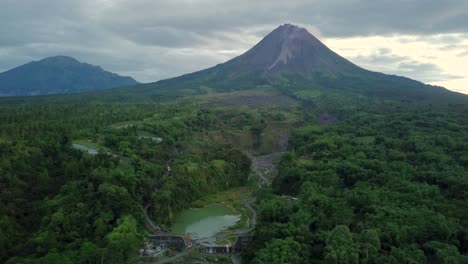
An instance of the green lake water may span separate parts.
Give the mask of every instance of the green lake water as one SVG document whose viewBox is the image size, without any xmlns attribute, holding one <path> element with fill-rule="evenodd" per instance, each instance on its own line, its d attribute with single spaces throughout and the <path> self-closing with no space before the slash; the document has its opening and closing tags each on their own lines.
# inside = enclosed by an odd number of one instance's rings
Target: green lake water
<svg viewBox="0 0 468 264">
<path fill-rule="evenodd" d="M 172 232 L 176 234 L 181 234 L 190 233 L 193 239 L 198 239 L 212 237 L 217 233 L 224 230 L 233 225 L 240 219 L 240 215 L 231 209 L 221 204 L 211 204 L 203 208 L 187 209 L 178 214 L 175 222 L 172 228 Z"/>
</svg>

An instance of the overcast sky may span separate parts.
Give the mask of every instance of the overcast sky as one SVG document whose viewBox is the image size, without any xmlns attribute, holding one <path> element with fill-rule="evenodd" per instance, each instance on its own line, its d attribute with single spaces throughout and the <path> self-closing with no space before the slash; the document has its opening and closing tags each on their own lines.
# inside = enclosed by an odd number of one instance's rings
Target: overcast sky
<svg viewBox="0 0 468 264">
<path fill-rule="evenodd" d="M 124 75 L 129 75 L 142 82 L 150 82 L 191 72 L 221 63 L 246 51 L 277 26 L 286 23 L 293 23 L 306 28 L 333 50 L 355 63 L 370 70 L 406 76 L 427 83 L 442 85 L 450 89 L 468 93 L 468 0 L 255 0 L 187 0 L 183 1 L 173 0 L 162 1 L 150 0 L 0 0 L 0 72 L 34 60 L 56 55 L 70 55 L 81 61 L 101 66 L 105 69 Z"/>
</svg>

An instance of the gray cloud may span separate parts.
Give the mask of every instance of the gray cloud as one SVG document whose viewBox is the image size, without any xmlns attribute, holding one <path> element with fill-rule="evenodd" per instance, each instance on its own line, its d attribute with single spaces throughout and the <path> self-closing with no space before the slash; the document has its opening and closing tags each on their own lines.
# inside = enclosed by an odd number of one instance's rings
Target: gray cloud
<svg viewBox="0 0 468 264">
<path fill-rule="evenodd" d="M 468 51 L 468 45 L 460 42 L 461 43 L 447 44 L 443 45 L 439 47 L 439 50 L 448 51 L 458 50 L 462 52 L 463 53 L 464 51 Z M 468 40 L 468 37 L 467 38 Z"/>
<path fill-rule="evenodd" d="M 463 76 L 458 76 L 443 72 L 437 65 L 430 63 L 424 63 L 413 61 L 403 62 L 399 63 L 398 68 L 392 72 L 398 75 L 411 77 L 411 78 L 422 81 L 427 83 L 441 81 L 463 78 Z"/>
<path fill-rule="evenodd" d="M 440 35 L 426 36 L 422 36 L 416 39 L 416 41 L 419 41 L 434 44 L 439 46 L 439 50 L 447 51 L 450 50 L 464 50 L 468 49 L 468 45 L 466 45 L 464 41 L 468 39 L 468 34 L 459 34 L 457 35 Z"/>
<path fill-rule="evenodd" d="M 411 34 L 429 38 L 434 35 L 448 33 L 468 33 L 468 0 L 413 0 L 405 1 L 383 0 L 368 1 L 352 0 L 304 0 L 290 1 L 276 0 L 240 1 L 216 0 L 180 0 L 168 1 L 152 0 L 121 0 L 117 1 L 101 0 L 50 0 L 34 1 L 0 0 L 0 70 L 5 70 L 32 60 L 59 54 L 74 56 L 83 61 L 100 65 L 109 70 L 124 74 L 129 74 L 141 81 L 152 81 L 177 75 L 214 65 L 240 54 L 252 46 L 263 36 L 280 24 L 288 22 L 312 26 L 320 30 L 319 34 L 329 37 L 338 37 L 407 34 Z M 380 58 L 367 58 L 377 63 L 398 63 L 397 58 L 393 58 L 382 49 Z M 459 45 L 460 39 L 435 38 L 430 41 L 437 41 L 442 45 Z M 401 71 L 409 71 L 403 64 Z"/>
<path fill-rule="evenodd" d="M 459 54 L 458 55 L 458 56 L 463 57 L 467 57 L 468 55 L 468 48 L 467 50 Z"/>
<path fill-rule="evenodd" d="M 390 74 L 404 76 L 427 83 L 455 79 L 463 78 L 463 76 L 454 75 L 444 72 L 441 68 L 434 64 L 430 63 L 419 62 L 409 57 L 396 55 L 394 54 L 388 49 L 381 48 L 376 50 L 372 55 L 360 55 L 350 58 L 351 61 L 368 68 Z"/>
</svg>

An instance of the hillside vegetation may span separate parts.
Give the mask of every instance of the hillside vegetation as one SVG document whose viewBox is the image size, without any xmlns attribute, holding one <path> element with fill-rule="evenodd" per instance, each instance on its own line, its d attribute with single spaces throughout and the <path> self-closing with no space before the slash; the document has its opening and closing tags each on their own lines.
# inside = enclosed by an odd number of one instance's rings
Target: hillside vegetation
<svg viewBox="0 0 468 264">
<path fill-rule="evenodd" d="M 437 107 L 426 104 L 421 105 L 390 103 L 361 105 L 357 110 L 342 108 L 347 111 L 336 112 L 340 121 L 331 125 L 321 125 L 313 121 L 309 124 L 294 130 L 290 143 L 292 148 L 281 159 L 278 176 L 274 182 L 272 191 L 260 194 L 260 218 L 254 245 L 245 254 L 254 263 L 349 263 L 463 263 L 467 261 L 467 216 L 468 209 L 465 193 L 468 187 L 468 133 L 468 111 L 465 105 Z M 297 197 L 296 201 L 285 200 L 281 195 Z"/>
<path fill-rule="evenodd" d="M 87 263 L 91 262 L 118 263 L 136 262 L 137 250 L 142 247 L 146 232 L 144 227 L 143 208 L 148 202 L 153 204 L 149 213 L 159 225 L 169 226 L 180 210 L 190 207 L 192 202 L 209 194 L 244 185 L 250 172 L 250 161 L 243 153 L 246 149 L 254 153 L 268 151 L 275 147 L 276 139 L 264 133 L 287 125 L 298 120 L 293 113 L 277 107 L 249 108 L 234 109 L 230 107 L 205 108 L 187 99 L 184 103 L 172 102 L 157 104 L 65 104 L 61 103 L 15 104 L 3 106 L 0 112 L 0 153 L 1 161 L 0 227 L 1 261 L 9 263 Z M 71 146 L 75 142 L 99 149 L 99 155 L 90 155 Z M 241 139 L 242 145 L 232 144 Z"/>
</svg>

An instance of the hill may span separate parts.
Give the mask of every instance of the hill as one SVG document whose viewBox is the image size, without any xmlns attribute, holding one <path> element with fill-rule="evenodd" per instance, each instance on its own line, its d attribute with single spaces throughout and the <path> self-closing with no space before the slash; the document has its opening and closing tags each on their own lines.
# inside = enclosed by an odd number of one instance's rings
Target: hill
<svg viewBox="0 0 468 264">
<path fill-rule="evenodd" d="M 72 57 L 62 56 L 56 56 L 54 57 L 49 57 L 39 61 L 34 61 L 2 73 L 0 73 L 0 96 L 21 96 L 54 94 L 75 93 L 113 88 L 121 86 L 126 86 L 138 84 L 132 77 L 124 77 L 104 70 L 100 67 L 80 62 Z"/>
</svg>

